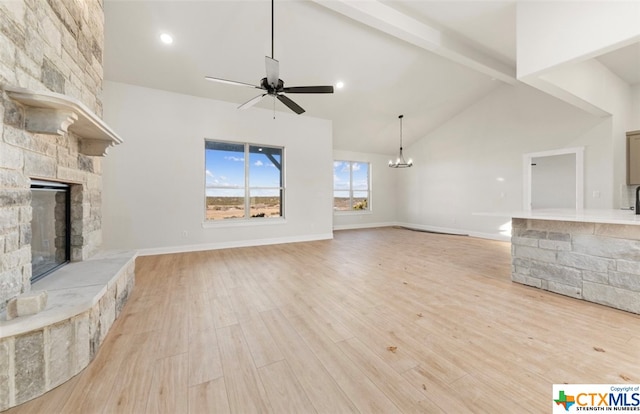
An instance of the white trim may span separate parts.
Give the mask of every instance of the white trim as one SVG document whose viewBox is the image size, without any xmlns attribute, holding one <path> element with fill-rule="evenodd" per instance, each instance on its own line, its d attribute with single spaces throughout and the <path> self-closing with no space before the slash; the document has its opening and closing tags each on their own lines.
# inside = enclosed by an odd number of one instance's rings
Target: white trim
<svg viewBox="0 0 640 414">
<path fill-rule="evenodd" d="M 362 215 L 370 215 L 374 213 L 370 210 L 333 210 L 334 217 L 335 216 L 343 216 Z"/>
<path fill-rule="evenodd" d="M 463 229 L 459 229 L 440 227 L 420 224 L 410 223 L 396 223 L 397 226 L 405 227 L 409 229 L 421 230 L 440 233 L 444 233 L 456 235 L 464 235 L 466 236 L 470 234 Z"/>
<path fill-rule="evenodd" d="M 252 226 L 269 225 L 273 225 L 286 224 L 287 220 L 282 217 L 271 217 L 273 218 L 265 217 L 256 217 L 254 218 L 242 218 L 218 220 L 211 220 L 202 222 L 202 228 L 212 228 L 233 227 Z"/>
<path fill-rule="evenodd" d="M 315 235 L 277 238 L 226 242 L 191 245 L 174 246 L 153 248 L 141 249 L 138 252 L 139 256 L 147 256 L 163 254 L 181 253 L 210 250 L 244 247 L 250 247 L 268 245 L 289 243 L 304 242 L 333 239 L 333 233 L 326 233 Z"/>
<path fill-rule="evenodd" d="M 249 247 L 278 244 L 302 242 L 307 242 L 333 239 L 333 233 L 326 233 L 316 235 L 268 239 L 228 242 L 163 247 L 142 249 L 138 250 L 138 256 L 146 256 L 212 250 L 243 247 Z M 465 236 L 509 242 L 511 237 L 503 235 L 471 231 L 467 232 L 464 230 L 409 223 L 391 222 L 378 223 L 351 225 L 334 226 L 334 231 L 400 226 L 413 229 Z"/>
<path fill-rule="evenodd" d="M 356 224 L 338 225 L 334 225 L 333 228 L 334 231 L 348 230 L 359 229 L 373 228 L 386 227 L 391 227 L 397 224 L 393 222 L 387 222 L 385 223 L 370 223 Z"/>
<path fill-rule="evenodd" d="M 472 237 L 486 239 L 494 240 L 498 241 L 511 242 L 511 237 L 509 236 L 498 234 L 487 233 L 481 232 L 469 232 L 468 236 Z"/>
<path fill-rule="evenodd" d="M 559 149 L 540 152 L 530 153 L 523 154 L 523 210 L 527 211 L 531 211 L 531 196 L 532 187 L 531 183 L 532 175 L 531 164 L 533 158 L 540 157 L 560 155 L 571 154 L 575 154 L 576 158 L 576 210 L 584 210 L 584 154 L 585 146 L 578 147 Z"/>
<path fill-rule="evenodd" d="M 441 227 L 410 223 L 396 223 L 393 225 L 404 227 L 411 229 L 421 230 L 433 232 L 473 237 L 478 238 L 502 241 L 509 241 L 511 240 L 510 236 L 498 234 L 473 231 L 467 231 L 463 229 Z"/>
</svg>

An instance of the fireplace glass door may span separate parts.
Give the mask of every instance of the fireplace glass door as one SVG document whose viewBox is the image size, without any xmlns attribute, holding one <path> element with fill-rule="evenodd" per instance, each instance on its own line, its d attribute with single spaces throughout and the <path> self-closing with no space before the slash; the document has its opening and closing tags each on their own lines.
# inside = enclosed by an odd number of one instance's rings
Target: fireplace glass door
<svg viewBox="0 0 640 414">
<path fill-rule="evenodd" d="M 32 180 L 32 203 L 32 221 L 31 226 L 32 238 L 31 242 L 32 260 L 32 282 L 45 276 L 70 261 L 70 193 L 68 185 L 59 183 Z"/>
</svg>

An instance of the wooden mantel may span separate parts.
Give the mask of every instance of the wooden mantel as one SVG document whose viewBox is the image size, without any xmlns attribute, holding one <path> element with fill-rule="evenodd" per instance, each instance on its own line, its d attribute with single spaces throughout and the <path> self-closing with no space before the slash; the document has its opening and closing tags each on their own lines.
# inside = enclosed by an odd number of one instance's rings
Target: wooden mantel
<svg viewBox="0 0 640 414">
<path fill-rule="evenodd" d="M 79 152 L 91 156 L 105 156 L 108 147 L 124 142 L 104 121 L 77 99 L 60 94 L 47 91 L 34 91 L 22 88 L 4 86 L 4 90 L 11 99 L 25 106 L 25 128 L 31 132 L 55 135 L 62 135 L 69 131 L 78 136 L 80 140 Z"/>
</svg>

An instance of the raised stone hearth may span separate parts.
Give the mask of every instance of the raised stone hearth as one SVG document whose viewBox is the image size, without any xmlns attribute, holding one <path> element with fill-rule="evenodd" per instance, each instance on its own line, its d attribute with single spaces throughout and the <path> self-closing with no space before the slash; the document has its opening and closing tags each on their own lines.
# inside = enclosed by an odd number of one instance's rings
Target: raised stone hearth
<svg viewBox="0 0 640 414">
<path fill-rule="evenodd" d="M 93 358 L 122 309 L 134 287 L 135 279 L 134 271 L 136 255 L 133 251 L 99 254 L 88 260 L 68 265 L 46 278 L 35 283 L 32 289 L 49 292 L 46 309 L 35 315 L 23 316 L 6 322 L 4 315 L 0 314 L 0 411 L 27 401 L 55 388 L 84 369 Z"/>
</svg>

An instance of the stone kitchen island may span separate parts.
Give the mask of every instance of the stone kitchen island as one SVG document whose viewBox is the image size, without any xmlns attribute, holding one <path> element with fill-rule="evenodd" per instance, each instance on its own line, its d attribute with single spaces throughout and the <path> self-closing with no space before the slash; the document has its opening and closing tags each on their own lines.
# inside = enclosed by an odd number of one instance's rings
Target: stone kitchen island
<svg viewBox="0 0 640 414">
<path fill-rule="evenodd" d="M 640 314 L 640 217 L 628 210 L 536 210 L 512 214 L 512 281 L 561 294 Z"/>
</svg>

